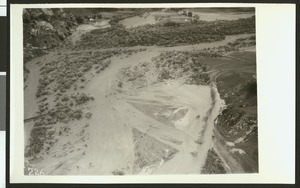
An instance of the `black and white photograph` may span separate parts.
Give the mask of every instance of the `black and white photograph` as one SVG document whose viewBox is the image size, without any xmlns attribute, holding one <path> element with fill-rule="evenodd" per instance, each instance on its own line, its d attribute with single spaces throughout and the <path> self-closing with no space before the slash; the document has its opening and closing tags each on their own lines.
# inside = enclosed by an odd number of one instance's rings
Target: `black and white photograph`
<svg viewBox="0 0 300 188">
<path fill-rule="evenodd" d="M 254 7 L 225 7 L 162 8 L 24 8 L 22 16 L 23 41 L 24 125 L 24 175 L 110 175 L 114 176 L 143 175 L 229 174 L 259 173 L 257 93 L 256 50 L 256 16 Z"/>
</svg>

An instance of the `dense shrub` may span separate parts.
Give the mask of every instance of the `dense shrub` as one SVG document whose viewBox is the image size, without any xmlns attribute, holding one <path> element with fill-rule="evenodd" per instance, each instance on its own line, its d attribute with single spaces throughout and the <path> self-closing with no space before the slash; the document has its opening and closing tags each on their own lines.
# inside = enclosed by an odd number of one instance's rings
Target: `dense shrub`
<svg viewBox="0 0 300 188">
<path fill-rule="evenodd" d="M 85 93 L 80 93 L 82 94 L 79 94 L 73 97 L 75 102 L 75 105 L 80 105 L 85 103 L 91 100 L 94 100 L 94 97 L 86 95 Z"/>
<path fill-rule="evenodd" d="M 170 21 L 168 21 L 163 24 L 166 28 L 167 27 L 173 26 L 172 27 L 180 26 L 180 24 L 176 22 Z"/>
<path fill-rule="evenodd" d="M 199 18 L 201 17 L 197 14 L 194 14 L 193 17 L 194 18 L 197 20 L 201 19 Z"/>
<path fill-rule="evenodd" d="M 77 26 L 77 24 L 74 15 L 57 9 L 46 9 L 49 13 L 53 12 L 53 14 L 47 14 L 41 9 L 23 9 L 23 29 L 24 63 L 25 63 L 34 58 L 48 53 L 48 50 L 59 46 L 65 40 L 67 36 L 71 35 L 71 30 Z M 41 21 L 46 24 L 52 26 L 50 30 L 49 27 L 42 27 L 37 23 Z"/>
<path fill-rule="evenodd" d="M 129 50 L 125 49 L 121 50 L 111 50 L 93 52 L 92 56 L 90 52 L 80 53 L 74 53 L 71 55 L 65 56 L 63 60 L 58 61 L 54 61 L 43 63 L 40 70 L 41 72 L 41 77 L 39 80 L 38 88 L 36 94 L 37 99 L 38 98 L 55 92 L 58 97 L 64 93 L 73 86 L 74 91 L 75 90 L 84 88 L 86 81 L 84 74 L 94 68 L 97 69 L 96 73 L 99 73 L 109 66 L 111 62 L 109 58 L 123 54 L 127 54 L 129 55 L 133 53 L 140 52 L 146 50 L 146 48 L 141 48 L 137 50 Z M 82 84 L 77 83 L 78 81 Z"/>
<path fill-rule="evenodd" d="M 89 119 L 92 117 L 92 113 L 91 112 L 87 112 L 85 115 L 86 118 Z"/>
<path fill-rule="evenodd" d="M 115 175 L 124 175 L 125 173 L 123 171 L 119 170 L 116 170 L 112 171 L 112 174 Z"/>
<path fill-rule="evenodd" d="M 229 21 L 221 20 L 223 21 L 214 21 L 210 22 L 200 21 L 196 23 L 180 23 L 167 22 L 162 24 L 146 25 L 127 29 L 120 25 L 115 25 L 110 28 L 94 30 L 82 36 L 82 40 L 78 42 L 75 48 L 78 49 L 97 48 L 101 47 L 102 48 L 121 47 L 142 45 L 147 46 L 157 45 L 160 46 L 173 46 L 185 43 L 192 44 L 207 42 L 218 41 L 224 39 L 226 35 L 249 33 L 255 33 L 255 17 Z M 172 28 L 176 25 L 176 29 Z"/>
<path fill-rule="evenodd" d="M 75 19 L 78 24 L 80 24 L 84 23 L 84 18 L 83 18 L 79 16 L 78 15 Z"/>
<path fill-rule="evenodd" d="M 28 147 L 27 145 L 27 150 L 25 154 L 26 157 L 33 156 L 34 156 L 40 153 L 43 149 L 45 144 L 45 140 L 48 139 L 52 140 L 51 139 L 55 131 L 47 127 L 39 127 L 41 128 L 36 128 L 32 129 L 30 136 L 29 143 Z"/>
<path fill-rule="evenodd" d="M 174 79 L 179 78 L 185 75 L 188 78 L 186 82 L 187 84 L 206 85 L 210 84 L 210 78 L 207 72 L 208 69 L 206 64 L 203 63 L 203 57 L 217 57 L 220 55 L 214 55 L 217 53 L 204 50 L 200 51 L 188 52 L 180 52 L 176 51 L 170 52 L 166 52 L 162 53 L 158 56 L 152 59 L 158 72 L 158 78 L 161 80 L 170 79 Z"/>
<path fill-rule="evenodd" d="M 159 79 L 164 79 L 162 80 L 167 79 L 168 79 L 172 78 L 169 71 L 165 69 L 163 69 L 162 72 L 161 72 L 159 77 L 161 78 Z"/>
<path fill-rule="evenodd" d="M 61 100 L 64 101 L 68 101 L 69 99 L 70 98 L 66 95 L 64 96 L 63 96 Z"/>
</svg>

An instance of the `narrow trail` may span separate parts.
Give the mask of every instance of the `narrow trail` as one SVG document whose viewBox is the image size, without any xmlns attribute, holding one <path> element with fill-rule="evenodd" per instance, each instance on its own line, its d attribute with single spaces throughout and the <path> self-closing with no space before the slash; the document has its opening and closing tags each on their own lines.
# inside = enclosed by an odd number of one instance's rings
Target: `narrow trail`
<svg viewBox="0 0 300 188">
<path fill-rule="evenodd" d="M 228 148 L 226 148 L 226 141 L 225 139 L 216 128 L 213 131 L 214 138 L 212 143 L 212 147 L 219 157 L 223 163 L 223 167 L 224 167 L 227 173 L 245 173 L 244 169 L 243 168 L 240 163 L 236 160 L 228 150 Z M 225 68 L 220 69 L 216 68 L 215 71 L 211 73 L 211 80 L 216 86 L 218 77 L 220 76 L 227 71 L 232 71 L 232 68 L 223 69 Z M 239 61 L 246 62 L 253 64 L 253 62 L 252 61 L 240 58 L 236 58 L 229 55 L 225 55 L 225 57 L 226 57 L 234 59 L 238 59 Z M 245 68 L 246 67 L 252 68 L 253 65 L 242 64 L 241 67 Z M 220 64 L 220 66 L 224 66 L 224 64 Z M 236 70 L 240 68 L 235 68 L 235 70 Z M 225 63 L 225 65 L 227 64 L 229 63 Z"/>
<path fill-rule="evenodd" d="M 214 132 L 216 140 L 215 138 L 214 142 L 214 148 L 216 152 L 222 161 L 225 165 L 224 166 L 229 173 L 244 173 L 244 171 L 240 164 L 234 159 L 228 150 L 225 146 L 226 145 L 225 140 L 221 134 L 215 128 Z"/>
</svg>

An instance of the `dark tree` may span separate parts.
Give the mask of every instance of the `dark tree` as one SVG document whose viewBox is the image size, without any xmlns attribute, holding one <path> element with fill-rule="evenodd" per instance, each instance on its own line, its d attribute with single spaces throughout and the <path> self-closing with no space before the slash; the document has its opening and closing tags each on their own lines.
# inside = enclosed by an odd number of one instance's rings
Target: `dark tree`
<svg viewBox="0 0 300 188">
<path fill-rule="evenodd" d="M 75 18 L 77 23 L 80 24 L 81 24 L 85 21 L 84 20 L 82 17 L 78 16 Z"/>
<path fill-rule="evenodd" d="M 200 18 L 200 16 L 198 14 L 194 14 L 193 17 L 197 20 L 201 19 Z"/>
</svg>

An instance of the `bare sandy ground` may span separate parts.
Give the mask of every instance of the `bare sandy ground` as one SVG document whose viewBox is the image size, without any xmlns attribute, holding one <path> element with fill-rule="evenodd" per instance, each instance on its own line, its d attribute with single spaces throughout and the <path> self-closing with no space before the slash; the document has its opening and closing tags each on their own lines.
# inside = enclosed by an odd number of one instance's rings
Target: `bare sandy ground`
<svg viewBox="0 0 300 188">
<path fill-rule="evenodd" d="M 51 53 L 46 56 L 36 58 L 27 63 L 26 64 L 27 68 L 31 71 L 30 72 L 26 81 L 24 84 L 24 113 L 24 119 L 30 118 L 35 116 L 38 114 L 36 114 L 38 110 L 38 105 L 37 100 L 35 96 L 40 76 L 40 68 L 38 64 L 40 64 L 37 62 L 41 62 L 47 60 L 52 59 L 54 54 L 52 53 Z M 25 128 L 24 131 L 24 141 L 25 145 L 27 145 L 31 130 L 32 130 L 34 123 L 31 121 L 27 123 L 24 123 Z"/>
<path fill-rule="evenodd" d="M 136 16 L 128 18 L 125 19 L 120 21 L 120 24 L 122 24 L 127 28 L 135 27 L 140 26 L 146 25 L 149 24 L 154 24 L 158 22 L 156 21 L 154 16 L 152 12 L 151 14 L 142 16 Z"/>
<path fill-rule="evenodd" d="M 165 17 L 169 15 L 170 17 L 171 15 L 171 20 L 174 19 L 182 19 L 186 18 L 189 19 L 189 17 L 182 15 L 179 14 L 175 12 L 153 12 L 149 13 L 146 13 L 141 16 L 136 16 L 130 17 L 120 21 L 121 24 L 128 28 L 141 26 L 149 24 L 155 24 L 159 22 L 160 20 L 155 19 L 155 17 L 159 18 L 160 16 Z M 202 12 L 198 10 L 188 9 L 187 11 L 193 12 L 193 16 L 195 14 L 199 15 L 200 19 L 201 20 L 205 21 L 226 20 L 237 20 L 241 18 L 248 18 L 254 16 L 254 14 L 252 13 L 227 13 L 221 12 L 217 13 L 217 12 L 214 13 Z"/>
<path fill-rule="evenodd" d="M 199 173 L 202 165 L 204 164 L 207 151 L 210 145 L 213 127 L 213 122 L 218 114 L 219 108 L 219 103 L 213 108 L 213 112 L 209 116 L 207 122 L 204 122 L 202 118 L 196 119 L 197 115 L 204 117 L 211 106 L 210 91 L 210 86 L 204 86 L 182 85 L 180 81 L 169 83 L 162 83 L 138 90 L 133 94 L 129 96 L 122 94 L 115 94 L 117 84 L 115 79 L 119 70 L 123 67 L 130 65 L 132 66 L 139 62 L 134 60 L 141 59 L 148 62 L 155 53 L 143 52 L 125 59 L 113 58 L 111 66 L 92 81 L 87 87 L 87 91 L 95 96 L 96 99 L 91 110 L 93 114 L 93 118 L 89 122 L 90 126 L 89 139 L 87 142 L 88 148 L 84 157 L 77 162 L 68 167 L 68 174 L 109 174 L 117 169 L 121 169 L 129 174 L 140 173 L 145 174 L 158 173 L 162 174 L 185 173 Z M 170 145 L 179 151 L 174 158 L 167 162 L 148 164 L 139 172 L 134 170 L 135 156 L 135 144 L 133 141 L 132 129 L 134 128 L 160 141 L 153 146 L 153 152 L 162 144 Z M 151 105 L 156 105 L 155 109 L 170 105 L 176 109 L 181 108 L 189 109 L 183 118 L 175 122 L 176 126 L 171 126 L 152 118 L 149 112 L 142 111 L 136 108 L 127 101 L 136 100 L 136 104 L 142 105 L 143 110 L 151 107 Z M 179 146 L 175 145 L 162 138 L 174 139 L 183 143 Z M 203 144 L 200 146 L 195 142 L 199 137 L 203 137 Z M 199 153 L 198 157 L 194 157 L 190 154 L 195 151 Z M 206 128 L 203 136 L 199 134 L 204 127 Z M 205 127 L 205 123 L 209 124 Z M 87 165 L 91 166 L 89 169 Z"/>
<path fill-rule="evenodd" d="M 81 52 L 87 51 L 86 52 L 106 50 L 113 50 L 124 49 L 131 50 L 129 49 L 136 50 L 137 50 L 141 48 L 145 48 L 149 51 L 159 51 L 157 52 L 171 51 L 175 50 L 176 51 L 183 51 L 202 50 L 205 48 L 211 48 L 221 46 L 223 46 L 229 43 L 229 42 L 233 42 L 237 39 L 241 38 L 245 38 L 253 36 L 255 36 L 255 34 L 239 34 L 235 35 L 231 35 L 225 36 L 225 39 L 220 41 L 211 42 L 195 44 L 184 44 L 176 46 L 167 47 L 161 46 L 144 46 L 124 47 L 118 47 L 102 49 L 93 49 L 81 50 Z M 255 51 L 255 48 L 251 47 L 249 48 L 245 48 L 246 51 L 246 49 L 248 50 Z M 74 51 L 65 50 L 64 53 L 73 53 Z"/>
<path fill-rule="evenodd" d="M 243 18 L 248 18 L 254 16 L 254 13 L 237 13 L 219 12 L 207 12 L 195 9 L 187 9 L 187 10 L 192 12 L 194 16 L 194 14 L 198 14 L 200 16 L 200 20 L 208 21 L 223 20 L 237 20 Z"/>
<path fill-rule="evenodd" d="M 103 21 L 87 24 L 82 24 L 78 26 L 72 34 L 73 35 L 69 36 L 69 40 L 74 44 L 79 40 L 80 40 L 80 37 L 84 34 L 96 29 L 105 28 L 110 27 L 109 20 L 101 20 Z"/>
<path fill-rule="evenodd" d="M 119 22 L 124 25 L 127 28 L 136 27 L 151 24 L 155 24 L 159 22 L 161 17 L 165 18 L 167 16 L 172 16 L 172 18 L 179 17 L 177 16 L 182 17 L 182 16 L 174 12 L 169 12 L 156 11 L 152 12 L 147 12 L 140 16 L 135 16 L 124 19 Z"/>
<path fill-rule="evenodd" d="M 151 51 L 136 54 L 125 59 L 117 58 L 112 58 L 112 64 L 106 70 L 91 81 L 86 87 L 86 91 L 93 94 L 96 100 L 91 109 L 93 116 L 89 123 L 89 127 L 88 131 L 89 138 L 85 143 L 88 147 L 84 155 L 68 154 L 61 164 L 57 165 L 55 159 L 49 157 L 37 166 L 41 167 L 46 164 L 48 173 L 55 174 L 110 174 L 117 169 L 121 169 L 127 174 L 134 174 L 138 173 L 145 174 L 198 174 L 205 162 L 207 152 L 211 144 L 211 139 L 213 131 L 214 121 L 218 114 L 220 106 L 220 100 L 218 97 L 210 114 L 206 113 L 210 110 L 212 102 L 210 97 L 210 89 L 216 91 L 216 87 L 189 85 L 183 84 L 181 80 L 170 82 L 159 83 L 154 85 L 131 92 L 129 96 L 125 94 L 117 92 L 117 75 L 121 69 L 127 66 L 133 66 L 140 63 L 137 59 L 150 62 L 152 58 L 160 53 Z M 134 166 L 138 166 L 135 155 L 136 151 L 135 144 L 133 141 L 132 129 L 136 129 L 159 141 L 153 147 L 153 152 L 162 145 L 167 145 L 179 151 L 173 158 L 165 162 L 162 156 L 154 156 L 162 162 L 156 162 L 150 163 L 137 170 Z M 172 107 L 171 114 L 181 109 L 186 109 L 187 113 L 183 117 L 168 124 L 153 118 L 154 113 L 151 114 L 147 109 L 153 109 L 164 108 L 165 106 Z M 82 128 L 76 124 L 73 128 L 73 133 L 78 132 Z M 52 148 L 52 153 L 60 153 L 60 147 Z M 140 109 L 131 104 L 133 100 L 136 105 L 141 105 Z M 75 146 L 75 150 L 82 146 L 79 144 Z M 172 141 L 176 140 L 180 145 L 174 144 Z M 201 138 L 201 144 L 195 142 Z M 207 121 L 203 121 L 205 116 L 208 116 Z M 191 154 L 192 152 L 197 153 L 196 157 Z M 64 139 L 61 143 L 67 143 Z M 75 138 L 74 135 L 69 138 Z"/>
<path fill-rule="evenodd" d="M 205 162 L 208 150 L 211 148 L 214 122 L 219 113 L 222 103 L 214 83 L 210 86 L 187 85 L 180 79 L 171 82 L 167 81 L 140 87 L 127 88 L 126 83 L 121 89 L 118 85 L 120 78 L 120 72 L 123 68 L 136 66 L 142 63 L 151 64 L 151 58 L 159 55 L 162 51 L 175 50 L 190 50 L 218 46 L 248 35 L 228 36 L 225 41 L 204 44 L 173 47 L 148 47 L 146 51 L 137 53 L 129 56 L 112 57 L 110 66 L 91 80 L 85 87 L 85 92 L 95 95 L 95 100 L 89 108 L 93 115 L 89 121 L 83 120 L 66 124 L 57 124 L 52 127 L 56 129 L 67 127 L 71 128 L 69 134 L 59 137 L 57 144 L 49 151 L 49 155 L 45 155 L 42 161 L 36 161 L 32 165 L 39 168 L 44 168 L 45 174 L 70 174 L 93 175 L 109 175 L 119 172 L 126 174 L 199 174 Z M 31 71 L 28 78 L 28 85 L 25 91 L 25 110 L 29 117 L 34 114 L 34 110 L 32 112 L 27 110 L 34 109 L 37 102 L 34 96 L 39 72 L 37 66 L 33 61 L 30 66 Z M 50 59 L 55 59 L 52 53 L 41 58 Z M 211 98 L 211 92 L 215 93 L 215 102 Z M 30 132 L 25 123 L 25 132 Z"/>
</svg>

